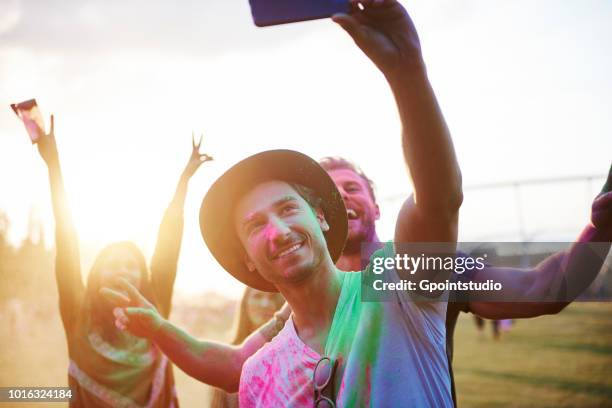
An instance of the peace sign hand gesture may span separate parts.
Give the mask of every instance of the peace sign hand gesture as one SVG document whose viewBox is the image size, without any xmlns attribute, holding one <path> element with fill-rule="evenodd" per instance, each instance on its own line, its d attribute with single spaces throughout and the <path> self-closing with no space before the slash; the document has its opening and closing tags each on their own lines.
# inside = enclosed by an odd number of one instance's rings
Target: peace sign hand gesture
<svg viewBox="0 0 612 408">
<path fill-rule="evenodd" d="M 106 287 L 101 289 L 100 292 L 108 301 L 117 306 L 112 310 L 115 317 L 115 324 L 118 329 L 127 331 L 136 336 L 150 339 L 162 325 L 164 321 L 155 307 L 131 284 L 122 277 L 117 281 L 125 293 Z"/>
<path fill-rule="evenodd" d="M 192 150 L 191 155 L 185 168 L 182 174 L 188 179 L 192 177 L 200 166 L 202 164 L 208 161 L 212 161 L 213 157 L 205 153 L 200 153 L 200 149 L 204 135 L 200 135 L 199 141 L 196 144 L 195 136 L 192 132 Z"/>
</svg>

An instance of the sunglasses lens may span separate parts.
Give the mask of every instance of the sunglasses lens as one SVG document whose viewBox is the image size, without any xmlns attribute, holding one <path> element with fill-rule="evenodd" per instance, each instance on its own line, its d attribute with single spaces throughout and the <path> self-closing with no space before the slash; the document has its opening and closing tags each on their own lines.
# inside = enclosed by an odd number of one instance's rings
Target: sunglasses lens
<svg viewBox="0 0 612 408">
<path fill-rule="evenodd" d="M 326 398 L 322 398 L 318 400 L 315 405 L 315 408 L 335 408 L 335 404 L 330 400 Z"/>
<path fill-rule="evenodd" d="M 314 369 L 313 377 L 315 400 L 315 408 L 336 408 L 333 398 L 332 380 L 334 373 L 334 365 L 329 357 L 322 357 L 317 363 Z"/>
<path fill-rule="evenodd" d="M 315 388 L 320 390 L 326 386 L 329 382 L 331 377 L 332 366 L 329 358 L 322 358 L 318 363 L 315 368 L 314 375 L 314 382 Z M 325 405 L 322 406 L 325 407 Z"/>
</svg>

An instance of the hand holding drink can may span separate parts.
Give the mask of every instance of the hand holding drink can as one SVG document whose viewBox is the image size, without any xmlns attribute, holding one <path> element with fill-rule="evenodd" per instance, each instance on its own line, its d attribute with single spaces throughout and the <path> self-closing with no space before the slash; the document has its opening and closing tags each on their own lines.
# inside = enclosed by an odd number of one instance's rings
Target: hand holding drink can
<svg viewBox="0 0 612 408">
<path fill-rule="evenodd" d="M 16 104 L 11 104 L 11 107 L 17 116 L 20 117 L 23 122 L 30 137 L 32 144 L 36 143 L 45 132 L 45 128 L 43 119 L 35 99 L 32 99 Z"/>
</svg>

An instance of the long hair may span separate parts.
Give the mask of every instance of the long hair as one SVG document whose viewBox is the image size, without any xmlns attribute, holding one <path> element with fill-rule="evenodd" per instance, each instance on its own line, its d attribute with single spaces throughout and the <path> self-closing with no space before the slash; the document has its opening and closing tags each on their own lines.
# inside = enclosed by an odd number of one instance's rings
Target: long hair
<svg viewBox="0 0 612 408">
<path fill-rule="evenodd" d="M 250 319 L 248 311 L 249 297 L 258 290 L 248 287 L 247 287 L 244 292 L 240 302 L 236 316 L 234 320 L 233 334 L 231 344 L 236 345 L 240 344 L 252 333 L 259 327 Z M 281 294 L 270 294 L 270 296 L 276 296 L 281 297 Z M 279 309 L 282 305 L 282 302 L 279 306 Z"/>
<path fill-rule="evenodd" d="M 102 284 L 100 275 L 101 271 L 101 267 L 110 256 L 119 251 L 126 251 L 133 255 L 137 261 L 140 274 L 140 285 L 139 290 L 152 304 L 156 304 L 150 282 L 147 264 L 144 256 L 140 249 L 133 243 L 128 241 L 123 241 L 110 244 L 101 250 L 96 258 L 88 276 L 84 302 L 85 310 L 85 318 L 89 320 L 90 326 L 102 329 L 102 334 L 106 337 L 114 338 L 118 331 L 115 327 L 113 319 L 102 315 L 103 309 L 100 304 L 100 296 L 98 292 L 101 288 Z"/>
</svg>

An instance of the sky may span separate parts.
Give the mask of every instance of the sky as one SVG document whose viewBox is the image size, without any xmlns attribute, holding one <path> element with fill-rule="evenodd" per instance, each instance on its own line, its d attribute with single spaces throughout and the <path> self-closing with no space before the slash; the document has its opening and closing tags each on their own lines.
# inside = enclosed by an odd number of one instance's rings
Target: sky
<svg viewBox="0 0 612 408">
<path fill-rule="evenodd" d="M 30 217 L 41 220 L 50 238 L 53 227 L 45 166 L 8 104 L 36 97 L 44 116 L 55 113 L 56 135 L 70 203 L 81 241 L 84 271 L 88 270 L 95 255 L 105 244 L 120 239 L 134 240 L 150 256 L 163 210 L 168 203 L 190 152 L 191 132 L 204 133 L 204 150 L 216 158 L 202 167 L 190 183 L 185 212 L 185 229 L 177 289 L 190 293 L 213 289 L 234 295 L 242 288 L 213 261 L 199 234 L 198 209 L 208 187 L 225 169 L 250 154 L 273 148 L 293 148 L 317 158 L 337 154 L 357 162 L 376 183 L 382 215 L 378 225 L 380 238 L 391 239 L 397 209 L 411 189 L 400 149 L 400 126 L 392 95 L 383 77 L 340 28 L 328 19 L 261 29 L 253 25 L 247 0 L 186 0 L 181 2 L 132 0 L 0 0 L 0 208 L 11 220 L 10 239 L 17 244 L 23 237 Z M 598 190 L 612 159 L 612 77 L 612 3 L 605 0 L 416 0 L 403 2 L 418 28 L 429 76 L 452 134 L 463 175 L 465 202 L 461 212 L 460 240 L 515 240 L 519 237 L 544 240 L 571 240 L 586 222 L 591 199 Z M 483 184 L 594 175 L 577 181 L 510 188 L 474 189 Z"/>
</svg>

